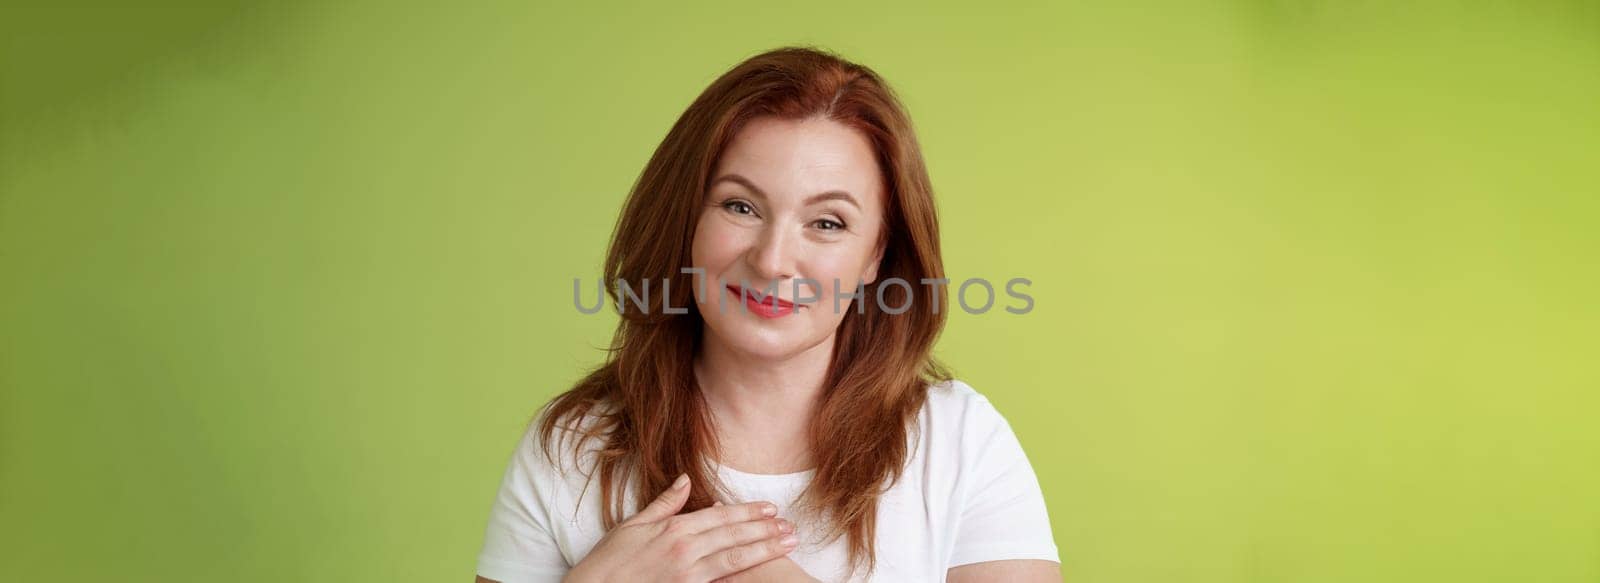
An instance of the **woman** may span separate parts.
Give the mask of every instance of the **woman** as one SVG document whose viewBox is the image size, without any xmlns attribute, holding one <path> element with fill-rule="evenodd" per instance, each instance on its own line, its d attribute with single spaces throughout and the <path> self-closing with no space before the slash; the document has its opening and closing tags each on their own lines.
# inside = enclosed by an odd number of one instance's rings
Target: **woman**
<svg viewBox="0 0 1600 583">
<path fill-rule="evenodd" d="M 644 169 L 617 223 L 605 267 L 607 288 L 622 317 L 607 362 L 545 407 L 517 447 L 492 510 L 478 567 L 479 581 L 991 581 L 1059 581 L 1059 564 L 1038 482 L 1010 427 L 985 398 L 947 374 L 930 356 L 947 307 L 934 202 L 918 144 L 902 106 L 875 72 L 816 49 L 786 48 L 755 56 L 718 78 L 682 115 Z"/>
</svg>

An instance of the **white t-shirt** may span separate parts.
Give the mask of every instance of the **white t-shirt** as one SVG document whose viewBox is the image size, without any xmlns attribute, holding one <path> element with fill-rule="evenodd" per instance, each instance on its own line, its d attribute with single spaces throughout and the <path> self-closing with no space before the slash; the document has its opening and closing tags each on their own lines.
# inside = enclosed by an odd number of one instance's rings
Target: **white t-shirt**
<svg viewBox="0 0 1600 583">
<path fill-rule="evenodd" d="M 959 380 L 933 384 L 919 418 L 920 430 L 908 436 L 916 440 L 901 478 L 878 500 L 876 533 L 877 565 L 871 581 L 944 581 L 947 570 L 960 565 L 994 560 L 1037 559 L 1059 562 L 1042 494 L 1034 472 L 1008 423 L 986 398 Z M 570 453 L 557 448 L 559 467 L 543 457 L 536 429 L 531 427 L 516 448 L 491 511 L 477 568 L 478 575 L 506 583 L 555 582 L 590 551 L 604 534 L 599 507 L 598 476 L 589 481 L 596 439 L 584 444 L 587 466 L 574 472 Z M 802 543 L 788 556 L 812 576 L 826 582 L 844 581 L 848 566 L 847 541 L 840 536 L 826 546 L 818 544 L 822 529 L 788 511 L 816 470 L 780 475 L 757 475 L 718 466 L 719 477 L 736 497 L 726 503 L 766 500 L 777 504 L 779 516 L 795 520 Z M 627 517 L 640 507 L 632 492 L 625 494 Z M 866 569 L 860 569 L 851 580 L 860 581 Z"/>
</svg>

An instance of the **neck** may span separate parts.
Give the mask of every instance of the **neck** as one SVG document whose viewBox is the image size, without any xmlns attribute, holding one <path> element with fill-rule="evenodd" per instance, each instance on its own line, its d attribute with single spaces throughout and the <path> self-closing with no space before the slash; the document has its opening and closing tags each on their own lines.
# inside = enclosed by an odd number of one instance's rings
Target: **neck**
<svg viewBox="0 0 1600 583">
<path fill-rule="evenodd" d="M 795 457 L 803 457 L 809 442 L 807 434 L 815 409 L 820 401 L 832 355 L 835 339 L 832 335 L 825 341 L 796 354 L 781 358 L 763 358 L 741 350 L 722 341 L 708 330 L 694 365 L 696 377 L 726 447 L 745 447 L 759 445 L 764 449 L 793 450 Z"/>
</svg>

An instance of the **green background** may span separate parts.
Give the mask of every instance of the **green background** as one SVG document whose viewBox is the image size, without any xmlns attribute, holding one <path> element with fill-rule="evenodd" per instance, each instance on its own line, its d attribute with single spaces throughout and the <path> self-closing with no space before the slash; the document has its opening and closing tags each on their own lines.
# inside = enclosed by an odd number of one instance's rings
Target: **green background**
<svg viewBox="0 0 1600 583">
<path fill-rule="evenodd" d="M 782 44 L 817 43 L 877 69 L 898 89 L 917 123 L 938 195 L 951 277 L 1032 278 L 1033 313 L 953 314 L 937 352 L 1009 417 L 1042 481 L 1067 580 L 1111 582 L 1600 581 L 1600 307 L 1600 7 L 1593 2 L 1432 2 L 1397 8 L 1374 2 L 1185 2 L 1034 5 L 801 3 L 416 3 L 320 2 L 6 3 L 0 25 L 0 580 L 468 581 L 505 459 L 532 411 L 599 361 L 615 316 L 578 314 L 571 301 L 572 277 L 595 278 L 620 201 L 669 125 L 704 85 L 742 58 Z"/>
</svg>

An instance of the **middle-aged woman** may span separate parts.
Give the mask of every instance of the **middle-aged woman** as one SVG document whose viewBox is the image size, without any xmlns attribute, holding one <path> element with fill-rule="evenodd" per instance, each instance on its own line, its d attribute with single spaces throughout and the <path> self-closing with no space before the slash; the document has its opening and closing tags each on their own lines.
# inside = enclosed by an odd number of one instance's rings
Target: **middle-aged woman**
<svg viewBox="0 0 1600 583">
<path fill-rule="evenodd" d="M 621 212 L 607 256 L 604 281 L 622 317 L 606 362 L 544 407 L 517 446 L 492 508 L 478 570 L 479 581 L 1060 581 L 1059 561 L 1036 476 L 1007 422 L 983 396 L 950 376 L 930 355 L 948 310 L 936 215 L 929 178 L 909 118 L 891 90 L 874 71 L 819 50 L 787 47 L 751 57 L 714 81 L 679 118 L 647 164 Z"/>
</svg>

